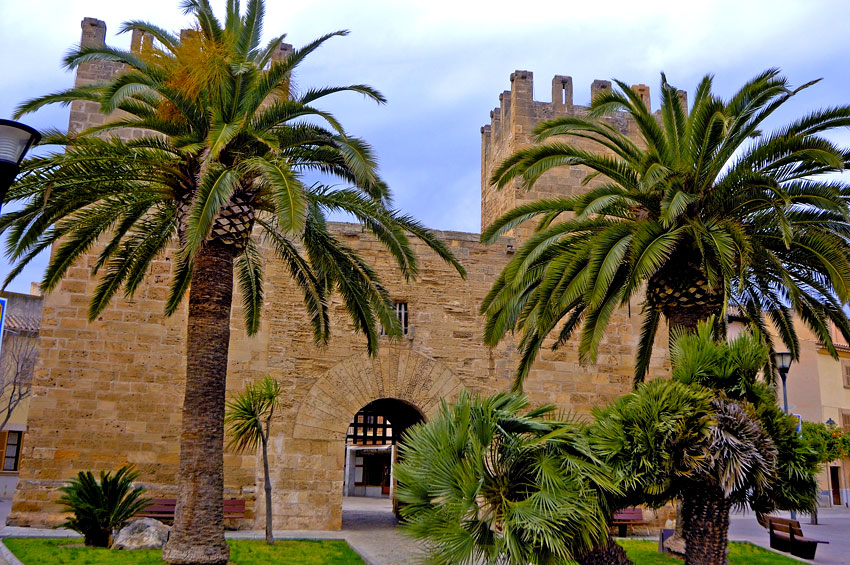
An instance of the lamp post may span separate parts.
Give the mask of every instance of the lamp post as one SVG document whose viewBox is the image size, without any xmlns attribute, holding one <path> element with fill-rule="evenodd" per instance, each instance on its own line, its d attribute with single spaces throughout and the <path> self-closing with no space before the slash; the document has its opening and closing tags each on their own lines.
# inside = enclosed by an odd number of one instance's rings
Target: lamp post
<svg viewBox="0 0 850 565">
<path fill-rule="evenodd" d="M 780 375 L 783 391 L 783 402 L 784 412 L 787 416 L 789 412 L 788 408 L 787 389 L 786 383 L 787 375 L 791 363 L 792 355 L 788 352 L 777 352 L 775 355 L 775 362 Z M 792 510 L 790 514 L 792 520 L 796 519 L 796 512 Z"/>
<path fill-rule="evenodd" d="M 10 120 L 0 119 L 0 208 L 5 199 L 6 193 L 20 170 L 21 163 L 28 150 L 40 141 L 41 135 L 32 127 Z"/>
<path fill-rule="evenodd" d="M 789 413 L 788 408 L 786 381 L 787 375 L 792 359 L 791 353 L 785 352 L 777 352 L 775 356 L 776 365 L 779 372 L 782 384 L 783 392 L 784 411 L 786 415 Z"/>
</svg>

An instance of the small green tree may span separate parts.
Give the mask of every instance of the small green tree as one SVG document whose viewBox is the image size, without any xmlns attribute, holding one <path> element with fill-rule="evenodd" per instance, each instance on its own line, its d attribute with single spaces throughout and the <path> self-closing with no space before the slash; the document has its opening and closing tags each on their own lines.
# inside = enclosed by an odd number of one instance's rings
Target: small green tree
<svg viewBox="0 0 850 565">
<path fill-rule="evenodd" d="M 125 465 L 115 473 L 100 471 L 100 482 L 90 471 L 82 472 L 66 486 L 59 489 L 65 494 L 58 501 L 75 514 L 60 525 L 82 534 L 86 546 L 107 547 L 111 546 L 111 534 L 114 529 L 151 504 L 151 500 L 143 497 L 144 487 L 131 485 L 140 475 L 131 465 Z"/>
<path fill-rule="evenodd" d="M 677 485 L 709 464 L 705 448 L 714 419 L 710 390 L 696 386 L 689 386 L 673 380 L 657 379 L 646 383 L 641 383 L 629 394 L 622 396 L 606 407 L 593 409 L 594 422 L 587 429 L 588 440 L 594 452 L 621 477 L 621 496 L 610 498 L 609 503 L 613 510 L 641 504 L 656 508 L 665 505 L 675 494 Z"/>
<path fill-rule="evenodd" d="M 843 433 L 835 424 L 827 424 L 804 421 L 802 423 L 802 433 L 803 439 L 810 448 L 818 454 L 818 463 L 821 465 L 825 464 L 848 455 L 848 439 Z"/>
<path fill-rule="evenodd" d="M 272 529 L 272 490 L 269 471 L 268 454 L 268 444 L 270 425 L 275 410 L 279 405 L 283 391 L 278 381 L 267 375 L 261 381 L 248 384 L 243 391 L 227 403 L 225 422 L 231 437 L 228 447 L 238 452 L 256 450 L 259 445 L 262 449 L 264 472 L 264 483 L 266 514 L 265 538 L 267 544 L 273 545 L 274 541 Z"/>
</svg>

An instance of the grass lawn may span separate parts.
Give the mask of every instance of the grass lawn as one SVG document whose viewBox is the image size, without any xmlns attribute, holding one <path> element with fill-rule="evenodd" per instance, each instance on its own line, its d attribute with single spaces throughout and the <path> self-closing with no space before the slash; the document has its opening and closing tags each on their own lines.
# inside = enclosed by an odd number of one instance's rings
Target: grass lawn
<svg viewBox="0 0 850 565">
<path fill-rule="evenodd" d="M 728 561 L 728 565 L 750 565 L 799 564 L 798 561 L 748 543 L 729 543 L 730 551 Z M 627 539 L 617 539 L 618 543 L 626 549 L 628 555 L 635 564 L 646 565 L 666 565 L 677 563 L 681 565 L 682 561 L 657 552 L 658 545 L 657 541 Z"/>
<path fill-rule="evenodd" d="M 115 551 L 106 549 L 81 547 L 81 539 L 65 538 L 7 538 L 2 541 L 25 565 L 55 564 L 72 565 L 163 565 L 159 550 Z M 230 540 L 231 564 L 236 565 L 249 565 L 271 563 L 279 564 L 334 565 L 362 564 L 363 560 L 342 540 L 278 540 L 272 548 L 268 546 L 261 540 Z M 799 562 L 747 543 L 730 543 L 729 565 L 791 565 Z M 682 564 L 679 560 L 657 553 L 657 541 L 627 539 L 619 539 L 619 543 L 625 548 L 630 558 L 638 565 L 659 565 Z"/>
<path fill-rule="evenodd" d="M 2 541 L 25 565 L 57 564 L 68 565 L 162 565 L 160 550 L 115 551 L 107 549 L 82 547 L 80 539 L 66 538 L 62 539 L 54 538 L 43 539 L 35 538 L 7 538 Z M 342 540 L 278 540 L 273 547 L 268 546 L 261 540 L 230 540 L 231 550 L 230 562 L 234 565 L 250 565 L 264 563 L 318 565 L 322 564 L 343 565 L 363 564 L 363 560 Z"/>
</svg>

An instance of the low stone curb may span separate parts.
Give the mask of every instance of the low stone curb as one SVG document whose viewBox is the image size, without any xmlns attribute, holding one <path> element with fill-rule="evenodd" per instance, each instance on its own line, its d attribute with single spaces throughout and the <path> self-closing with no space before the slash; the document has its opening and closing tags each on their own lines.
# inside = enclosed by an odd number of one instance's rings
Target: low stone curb
<svg viewBox="0 0 850 565">
<path fill-rule="evenodd" d="M 0 557 L 2 557 L 8 565 L 24 565 L 5 545 L 2 539 L 0 539 Z"/>
</svg>

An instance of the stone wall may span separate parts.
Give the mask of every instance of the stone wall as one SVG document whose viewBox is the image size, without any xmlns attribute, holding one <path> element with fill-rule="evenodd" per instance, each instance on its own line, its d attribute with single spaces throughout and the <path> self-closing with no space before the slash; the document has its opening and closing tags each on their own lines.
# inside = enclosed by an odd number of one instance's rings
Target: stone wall
<svg viewBox="0 0 850 565">
<path fill-rule="evenodd" d="M 469 271 L 465 280 L 420 244 L 415 244 L 421 270 L 417 281 L 406 284 L 381 246 L 356 224 L 333 224 L 333 231 L 377 269 L 394 300 L 408 302 L 411 334 L 394 341 L 385 338 L 377 358 L 367 356 L 364 338 L 354 334 L 339 298 L 331 303 L 332 337 L 328 347 L 316 347 L 299 292 L 284 267 L 266 251 L 264 315 L 259 334 L 249 338 L 244 331 L 239 297 L 234 299 L 227 388 L 232 394 L 248 381 L 270 373 L 286 390 L 284 405 L 272 424 L 271 461 L 275 508 L 275 528 L 336 529 L 340 527 L 346 423 L 362 406 L 379 398 L 396 398 L 414 405 L 427 418 L 442 398 L 453 398 L 462 387 L 481 393 L 508 389 L 518 360 L 510 337 L 493 350 L 482 344 L 481 301 L 520 241 L 509 236 L 490 246 L 481 245 L 478 234 L 437 232 Z M 96 321 L 87 321 L 88 302 L 98 282 L 89 275 L 95 259 L 95 249 L 70 270 L 66 279 L 44 301 L 41 353 L 34 380 L 28 442 L 24 444 L 21 478 L 9 520 L 10 524 L 53 525 L 61 519 L 57 488 L 79 471 L 115 468 L 127 462 L 136 464 L 153 496 L 175 495 L 181 406 L 185 375 L 186 307 L 167 319 L 163 314 L 172 264 L 168 255 L 152 263 L 148 278 L 132 299 L 116 298 Z M 571 343 L 556 352 L 544 351 L 525 384 L 533 403 L 553 402 L 566 411 L 581 415 L 629 390 L 639 323 L 636 309 L 617 312 L 599 349 L 598 365 L 580 367 L 576 345 Z M 496 162 L 529 140 L 536 121 L 569 111 L 585 111 L 572 105 L 570 77 L 555 77 L 555 103 L 533 101 L 531 72 L 518 71 L 512 75 L 512 91 L 504 93 L 491 125 L 484 129 L 482 148 L 482 221 L 485 225 L 514 205 L 549 194 L 563 194 L 581 190 L 582 171 L 568 170 L 555 174 L 529 193 L 512 187 L 497 193 L 485 182 Z M 259 506 L 262 467 L 254 455 L 225 455 L 225 494 L 247 498 L 255 512 L 238 526 L 261 528 L 263 511 Z M 96 107 L 73 105 L 70 127 L 77 130 L 103 121 Z M 110 76 L 118 67 L 80 65 L 77 84 Z M 88 18 L 83 21 L 83 41 L 103 40 L 106 24 Z M 665 350 L 657 350 L 656 370 L 664 372 Z M 523 238 L 529 229 L 523 226 L 515 235 Z"/>
</svg>

